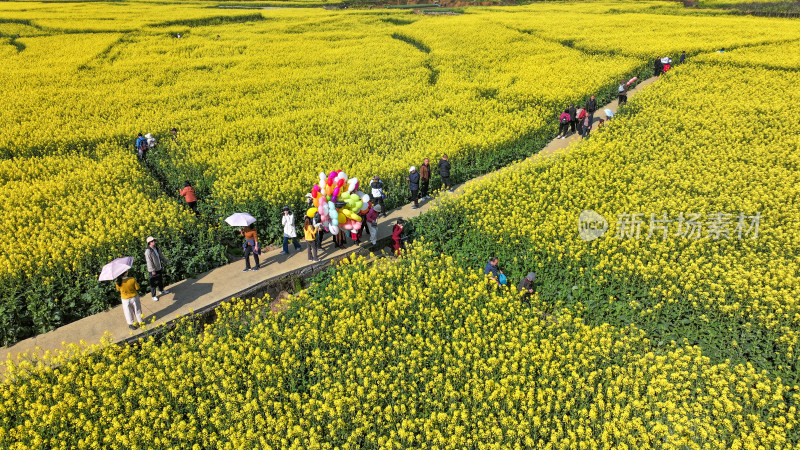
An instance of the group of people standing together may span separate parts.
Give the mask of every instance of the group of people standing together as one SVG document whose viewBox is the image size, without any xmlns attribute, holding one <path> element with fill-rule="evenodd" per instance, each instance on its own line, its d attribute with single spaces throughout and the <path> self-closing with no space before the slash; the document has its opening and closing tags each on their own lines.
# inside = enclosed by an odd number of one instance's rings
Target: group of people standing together
<svg viewBox="0 0 800 450">
<path fill-rule="evenodd" d="M 577 133 L 584 138 L 588 137 L 592 129 L 594 116 L 597 109 L 597 102 L 593 94 L 583 107 L 576 107 L 572 104 L 561 113 L 559 117 L 559 133 L 555 139 L 566 139 L 568 132 Z M 601 124 L 605 121 L 601 118 Z"/>
<path fill-rule="evenodd" d="M 138 327 L 144 324 L 142 317 L 140 298 L 138 293 L 140 286 L 134 277 L 130 276 L 129 271 L 127 271 L 115 279 L 116 288 L 120 293 L 124 314 L 127 322 L 130 329 L 134 330 Z M 146 239 L 147 246 L 144 252 L 144 257 L 146 262 L 148 274 L 148 281 L 150 288 L 152 300 L 155 302 L 159 301 L 158 295 L 165 295 L 171 292 L 168 290 L 164 289 L 164 267 L 169 264 L 168 260 L 159 249 L 155 238 L 151 236 Z"/>
<path fill-rule="evenodd" d="M 387 212 L 385 205 L 386 193 L 384 181 L 376 174 L 369 184 L 371 205 L 361 216 L 361 227 L 349 230 L 350 239 L 353 245 L 359 245 L 365 229 L 370 237 L 370 242 L 373 246 L 377 244 L 378 232 L 378 220 L 381 215 L 386 216 Z M 322 225 L 322 216 L 318 213 L 304 216 L 302 227 L 308 261 L 318 262 L 325 234 L 331 233 L 334 250 L 348 246 L 347 233 L 342 227 L 335 234 Z M 418 169 L 412 165 L 409 170 L 408 182 L 414 209 L 418 209 L 420 200 L 430 199 L 430 182 L 433 174 L 429 158 L 425 158 Z M 259 269 L 261 251 L 256 230 L 251 225 L 240 230 L 240 235 L 246 239 L 243 245 L 245 260 L 244 272 Z M 280 255 L 290 255 L 289 243 L 293 244 L 294 250 L 298 252 L 302 249 L 296 228 L 295 216 L 288 205 L 283 207 L 283 215 L 281 222 L 283 229 L 283 248 Z M 436 167 L 443 185 L 448 191 L 452 191 L 451 174 L 452 166 L 445 153 Z M 398 219 L 392 230 L 393 250 L 397 253 L 403 246 L 403 238 L 404 223 L 403 219 Z M 306 198 L 309 208 L 313 206 L 312 194 L 307 194 Z M 249 262 L 252 254 L 254 265 Z"/>
</svg>

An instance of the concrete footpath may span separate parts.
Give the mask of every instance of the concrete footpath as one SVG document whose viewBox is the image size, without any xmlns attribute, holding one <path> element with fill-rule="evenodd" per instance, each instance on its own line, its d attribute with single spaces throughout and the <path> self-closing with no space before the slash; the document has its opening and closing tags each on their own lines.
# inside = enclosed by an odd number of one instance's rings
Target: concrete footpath
<svg viewBox="0 0 800 450">
<path fill-rule="evenodd" d="M 244 272 L 244 260 L 238 261 L 168 286 L 171 293 L 159 297 L 160 302 L 153 302 L 149 293 L 141 297 L 142 313 L 147 326 L 137 331 L 130 330 L 125 321 L 121 305 L 64 326 L 52 331 L 21 341 L 14 345 L 0 349 L 0 355 L 7 354 L 6 358 L 15 360 L 27 353 L 42 354 L 59 350 L 70 343 L 98 344 L 107 333 L 111 342 L 119 343 L 179 317 L 210 306 L 267 280 L 277 279 L 308 266 L 330 264 L 332 260 L 370 246 L 368 236 L 365 231 L 360 247 L 350 244 L 342 249 L 335 249 L 328 234 L 318 256 L 321 261 L 317 263 L 308 262 L 304 241 L 300 251 L 296 253 L 290 243 L 290 255 L 280 255 L 281 248 L 261 254 L 261 270 Z M 387 218 L 379 218 L 378 239 L 391 236 L 392 227 L 399 218 L 408 219 L 418 216 L 428 210 L 437 199 L 421 202 L 420 209 L 412 209 L 412 203 L 390 211 Z M 565 139 L 554 139 L 543 149 L 531 158 L 540 158 L 564 151 L 581 138 L 574 134 Z M 595 127 L 600 118 L 605 118 L 604 108 L 617 112 L 617 100 L 599 108 L 595 115 Z M 629 92 L 629 98 L 657 79 L 651 78 L 641 82 Z M 492 173 L 469 180 L 465 185 L 482 179 Z M 513 164 L 494 172 L 513 169 Z M 460 184 L 455 190 L 456 195 L 464 186 Z M 439 198 L 453 194 L 443 193 Z"/>
</svg>

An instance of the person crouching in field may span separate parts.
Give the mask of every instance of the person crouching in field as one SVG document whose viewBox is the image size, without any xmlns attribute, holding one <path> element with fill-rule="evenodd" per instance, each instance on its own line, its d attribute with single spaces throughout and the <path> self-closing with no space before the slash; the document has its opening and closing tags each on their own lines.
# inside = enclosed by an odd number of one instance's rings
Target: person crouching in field
<svg viewBox="0 0 800 450">
<path fill-rule="evenodd" d="M 140 300 L 138 293 L 140 287 L 135 278 L 129 276 L 129 272 L 127 270 L 124 274 L 119 276 L 116 280 L 116 288 L 120 293 L 123 310 L 127 324 L 131 330 L 136 330 L 138 326 L 143 325 L 143 321 L 142 316 Z"/>
</svg>

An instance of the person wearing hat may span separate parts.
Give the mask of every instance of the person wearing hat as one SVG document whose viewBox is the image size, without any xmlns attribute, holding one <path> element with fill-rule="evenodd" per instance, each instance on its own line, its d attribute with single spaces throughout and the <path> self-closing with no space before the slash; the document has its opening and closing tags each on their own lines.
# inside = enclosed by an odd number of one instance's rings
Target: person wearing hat
<svg viewBox="0 0 800 450">
<path fill-rule="evenodd" d="M 414 205 L 412 209 L 419 209 L 418 200 L 420 177 L 419 173 L 416 172 L 416 168 L 412 165 L 409 170 L 410 174 L 407 178 L 411 192 L 411 197 L 413 201 Z"/>
<path fill-rule="evenodd" d="M 150 287 L 152 299 L 155 302 L 160 301 L 155 291 L 160 291 L 159 295 L 169 294 L 171 292 L 164 289 L 163 272 L 163 266 L 170 263 L 163 255 L 161 251 L 157 246 L 155 237 L 149 236 L 146 241 L 147 245 L 144 255 L 149 275 L 148 283 Z"/>
<path fill-rule="evenodd" d="M 518 290 L 523 293 L 522 298 L 527 301 L 535 292 L 534 283 L 536 279 L 536 274 L 533 272 L 529 272 L 526 277 L 522 279 L 518 285 Z"/>
<path fill-rule="evenodd" d="M 378 225 L 377 220 L 382 209 L 380 205 L 375 205 L 369 209 L 366 215 L 366 221 L 367 229 L 370 235 L 370 241 L 373 246 L 377 245 Z"/>
<path fill-rule="evenodd" d="M 177 138 L 177 132 L 178 132 L 177 128 L 175 128 L 173 127 L 170 131 L 171 136 L 173 140 L 176 140 Z"/>
<path fill-rule="evenodd" d="M 375 175 L 370 183 L 371 193 L 370 197 L 373 204 L 376 205 L 380 205 L 384 211 L 384 216 L 386 216 L 386 209 L 384 203 L 384 185 L 382 181 L 378 175 Z"/>
<path fill-rule="evenodd" d="M 283 234 L 283 251 L 279 254 L 284 255 L 288 255 L 289 253 L 288 243 L 290 239 L 293 240 L 295 251 L 300 251 L 301 247 L 297 236 L 294 217 L 293 213 L 290 210 L 289 206 L 284 206 L 283 211 L 282 224 L 284 233 Z"/>
</svg>

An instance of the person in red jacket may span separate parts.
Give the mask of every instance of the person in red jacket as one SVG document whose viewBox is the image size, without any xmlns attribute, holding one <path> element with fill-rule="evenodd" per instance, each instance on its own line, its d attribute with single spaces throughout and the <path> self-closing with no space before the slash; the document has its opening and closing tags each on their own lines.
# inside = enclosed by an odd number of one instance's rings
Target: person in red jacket
<svg viewBox="0 0 800 450">
<path fill-rule="evenodd" d="M 197 211 L 197 200 L 195 192 L 190 182 L 185 180 L 184 188 L 179 191 L 180 196 L 184 197 L 187 204 L 190 208 L 195 214 L 195 215 L 199 215 Z"/>
<path fill-rule="evenodd" d="M 398 219 L 397 223 L 394 225 L 392 233 L 393 247 L 395 254 L 399 256 L 402 245 L 402 237 L 404 223 L 404 219 Z"/>
<path fill-rule="evenodd" d="M 559 134 L 555 139 L 565 139 L 566 135 L 569 130 L 569 126 L 571 118 L 568 107 L 564 112 L 560 114 L 559 119 Z"/>
</svg>

